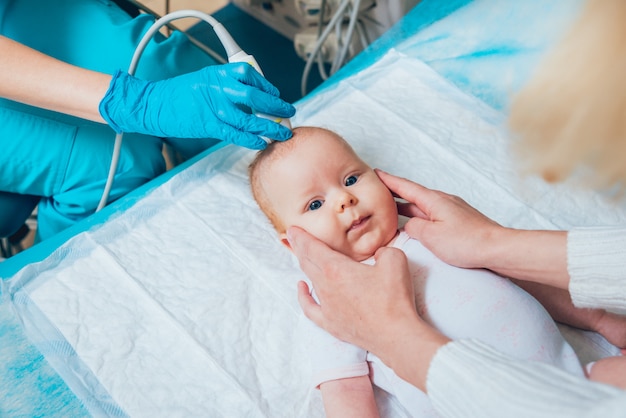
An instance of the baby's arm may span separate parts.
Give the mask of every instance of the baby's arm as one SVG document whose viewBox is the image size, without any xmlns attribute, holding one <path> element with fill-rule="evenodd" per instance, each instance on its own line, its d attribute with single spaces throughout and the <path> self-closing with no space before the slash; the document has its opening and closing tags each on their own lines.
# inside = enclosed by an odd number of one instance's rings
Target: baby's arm
<svg viewBox="0 0 626 418">
<path fill-rule="evenodd" d="M 590 380 L 615 386 L 620 388 L 626 391 L 626 357 L 621 357 L 618 356 L 614 357 L 609 357 L 596 361 L 592 366 L 590 371 L 588 372 Z"/>
<path fill-rule="evenodd" d="M 600 309 L 596 309 L 578 308 L 573 305 L 570 295 L 568 291 L 541 284 L 523 281 L 512 280 L 519 286 L 525 290 L 538 300 L 546 309 L 555 321 L 563 323 L 578 328 L 598 332 L 612 344 L 621 349 L 626 349 L 626 316 L 610 313 Z"/>
<path fill-rule="evenodd" d="M 369 376 L 362 376 L 328 381 L 321 384 L 320 388 L 323 398 L 326 416 L 330 418 L 337 417 L 341 418 L 346 417 L 362 417 L 366 418 L 371 417 L 379 418 L 379 415 L 374 396 L 373 388 Z"/>
</svg>

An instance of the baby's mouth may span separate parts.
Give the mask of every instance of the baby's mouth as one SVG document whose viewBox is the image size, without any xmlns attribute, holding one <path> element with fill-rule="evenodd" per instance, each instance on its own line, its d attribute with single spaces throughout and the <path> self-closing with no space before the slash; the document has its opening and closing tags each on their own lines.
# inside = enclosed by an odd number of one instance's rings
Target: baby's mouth
<svg viewBox="0 0 626 418">
<path fill-rule="evenodd" d="M 348 230 L 348 232 L 362 228 L 369 220 L 371 216 L 367 216 L 363 217 L 359 217 L 357 220 L 353 221 L 353 222 Z"/>
</svg>

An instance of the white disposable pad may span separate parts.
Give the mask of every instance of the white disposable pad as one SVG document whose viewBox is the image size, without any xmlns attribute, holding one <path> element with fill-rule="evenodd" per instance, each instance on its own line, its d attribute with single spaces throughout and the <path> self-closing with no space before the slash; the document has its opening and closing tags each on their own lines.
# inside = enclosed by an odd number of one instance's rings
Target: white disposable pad
<svg viewBox="0 0 626 418">
<path fill-rule="evenodd" d="M 310 387 L 310 370 L 297 323 L 302 317 L 296 298 L 296 281 L 304 277 L 290 253 L 279 243 L 275 233 L 252 199 L 247 180 L 247 167 L 255 152 L 229 146 L 214 153 L 179 174 L 109 222 L 77 236 L 43 262 L 26 268 L 10 281 L 17 307 L 33 338 L 77 394 L 97 415 L 166 416 L 228 416 L 312 417 L 324 415 L 319 393 Z M 626 222 L 626 209 L 596 193 L 581 191 L 569 185 L 551 186 L 535 178 L 521 178 L 510 155 L 502 115 L 454 87 L 421 62 L 392 50 L 380 62 L 299 104 L 293 126 L 312 125 L 328 127 L 343 135 L 363 158 L 373 166 L 458 195 L 500 223 L 511 226 L 550 229 L 586 225 L 608 225 Z M 585 361 L 607 354 L 614 348 L 596 335 L 563 328 Z M 400 411 L 379 393 L 384 416 L 400 416 Z"/>
</svg>

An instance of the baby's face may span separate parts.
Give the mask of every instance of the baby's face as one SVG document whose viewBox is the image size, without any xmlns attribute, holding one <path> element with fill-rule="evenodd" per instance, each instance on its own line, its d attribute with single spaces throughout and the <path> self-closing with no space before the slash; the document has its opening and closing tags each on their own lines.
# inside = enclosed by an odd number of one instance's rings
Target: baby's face
<svg viewBox="0 0 626 418">
<path fill-rule="evenodd" d="M 334 249 L 358 261 L 366 259 L 373 255 L 378 248 L 387 244 L 394 238 L 398 227 L 398 217 L 396 204 L 390 192 L 377 176 L 375 172 L 329 132 L 322 131 L 299 144 L 286 155 L 273 162 L 267 173 L 264 188 L 278 217 L 285 227 L 299 226 Z M 280 238 L 288 245 L 284 232 Z"/>
</svg>

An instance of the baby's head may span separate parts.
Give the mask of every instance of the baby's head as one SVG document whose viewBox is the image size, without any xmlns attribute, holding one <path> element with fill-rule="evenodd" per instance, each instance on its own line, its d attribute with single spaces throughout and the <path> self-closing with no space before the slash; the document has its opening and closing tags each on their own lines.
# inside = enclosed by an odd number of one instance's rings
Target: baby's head
<svg viewBox="0 0 626 418">
<path fill-rule="evenodd" d="M 359 158 L 349 144 L 334 132 L 316 127 L 301 127 L 293 130 L 293 138 L 284 142 L 273 142 L 264 150 L 260 152 L 250 166 L 250 181 L 254 198 L 275 227 L 283 243 L 289 247 L 285 231 L 291 226 L 299 226 L 334 249 L 358 261 L 366 259 L 373 255 L 377 249 L 388 244 L 396 234 L 398 226 L 398 217 L 396 204 L 390 192 L 370 167 Z"/>
</svg>

